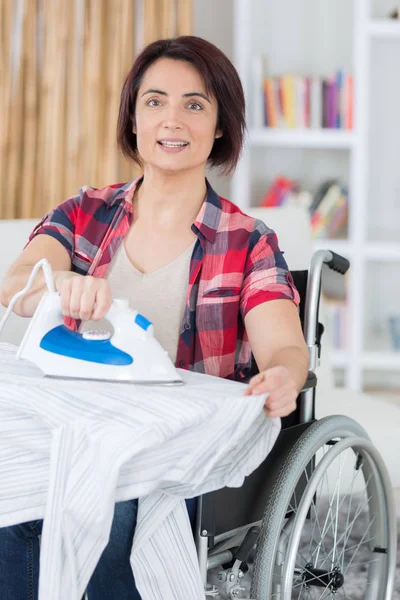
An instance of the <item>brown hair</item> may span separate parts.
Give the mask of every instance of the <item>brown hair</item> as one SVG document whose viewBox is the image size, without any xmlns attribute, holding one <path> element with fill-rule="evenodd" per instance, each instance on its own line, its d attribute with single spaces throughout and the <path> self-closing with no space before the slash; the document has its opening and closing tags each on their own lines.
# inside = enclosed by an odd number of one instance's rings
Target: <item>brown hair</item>
<svg viewBox="0 0 400 600">
<path fill-rule="evenodd" d="M 214 45 L 204 39 L 194 36 L 182 36 L 175 38 L 158 40 L 145 47 L 137 57 L 127 76 L 122 89 L 117 128 L 117 142 L 123 154 L 137 163 L 142 164 L 138 153 L 136 136 L 131 129 L 134 122 L 137 93 L 146 70 L 156 61 L 161 58 L 168 58 L 176 60 L 183 60 L 193 64 L 203 78 L 207 92 L 212 94 L 217 100 L 218 110 L 217 129 L 221 129 L 222 137 L 215 140 L 208 161 L 212 167 L 221 167 L 222 174 L 229 174 L 233 172 L 239 159 L 242 147 L 245 128 L 245 103 L 243 89 L 237 71 L 225 54 Z"/>
</svg>

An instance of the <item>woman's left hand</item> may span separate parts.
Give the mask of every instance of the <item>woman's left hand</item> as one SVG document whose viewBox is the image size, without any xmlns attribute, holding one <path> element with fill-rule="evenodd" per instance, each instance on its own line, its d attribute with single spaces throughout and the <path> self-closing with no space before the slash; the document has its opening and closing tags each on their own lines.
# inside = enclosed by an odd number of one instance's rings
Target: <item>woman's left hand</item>
<svg viewBox="0 0 400 600">
<path fill-rule="evenodd" d="M 296 401 L 298 393 L 294 380 L 288 368 L 283 366 L 274 366 L 259 373 L 250 380 L 248 387 L 245 392 L 245 396 L 253 394 L 258 395 L 268 392 L 269 395 L 265 403 L 264 409 L 270 418 L 287 416 L 296 409 Z"/>
</svg>

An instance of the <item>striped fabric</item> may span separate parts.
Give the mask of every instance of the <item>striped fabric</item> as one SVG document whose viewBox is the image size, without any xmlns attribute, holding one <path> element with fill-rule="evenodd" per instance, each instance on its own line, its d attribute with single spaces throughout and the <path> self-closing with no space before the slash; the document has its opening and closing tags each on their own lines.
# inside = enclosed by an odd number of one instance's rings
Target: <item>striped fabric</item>
<svg viewBox="0 0 400 600">
<path fill-rule="evenodd" d="M 45 518 L 42 538 L 39 600 L 80 600 L 109 536 L 115 502 L 140 497 L 137 527 L 130 559 L 142 600 L 204 600 L 194 543 L 183 498 L 194 497 L 225 486 L 241 487 L 244 477 L 258 466 L 273 446 L 280 429 L 280 419 L 269 419 L 263 410 L 266 395 L 244 397 L 245 386 L 239 383 L 184 370 L 180 371 L 186 385 L 178 387 L 148 387 L 130 384 L 67 380 L 45 378 L 33 364 L 15 359 L 15 346 L 0 344 L 0 527 Z"/>
<path fill-rule="evenodd" d="M 243 320 L 250 309 L 262 303 L 275 299 L 288 299 L 299 305 L 299 296 L 274 232 L 261 221 L 244 214 L 236 205 L 217 195 L 207 182 L 208 194 L 191 229 L 197 237 L 190 264 L 189 282 L 175 365 L 188 370 L 239 381 L 245 379 L 251 373 L 252 355 Z M 44 218 L 35 228 L 30 237 L 43 233 L 55 237 L 67 250 L 71 258 L 73 270 L 81 274 L 104 278 L 112 259 L 133 221 L 132 199 L 139 178 L 128 183 L 109 186 L 99 190 L 87 186 L 80 189 L 78 195 L 65 201 Z M 75 330 L 79 324 L 71 319 L 66 323 Z"/>
</svg>

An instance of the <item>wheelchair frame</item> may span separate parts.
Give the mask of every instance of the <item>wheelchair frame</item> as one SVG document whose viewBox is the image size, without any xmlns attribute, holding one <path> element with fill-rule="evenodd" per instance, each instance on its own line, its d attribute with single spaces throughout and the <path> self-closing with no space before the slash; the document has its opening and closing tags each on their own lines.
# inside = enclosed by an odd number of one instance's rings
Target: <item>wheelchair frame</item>
<svg viewBox="0 0 400 600">
<path fill-rule="evenodd" d="M 263 463 L 251 474 L 245 480 L 241 488 L 224 488 L 202 496 L 198 500 L 197 522 L 195 538 L 200 570 L 207 596 L 217 596 L 219 592 L 214 586 L 207 587 L 207 571 L 219 565 L 229 564 L 233 567 L 228 576 L 230 580 L 231 598 L 237 596 L 243 574 L 240 570 L 240 566 L 256 543 L 259 532 L 257 526 L 263 518 L 265 504 L 268 493 L 264 481 L 274 482 L 278 477 L 284 463 L 292 448 L 315 421 L 315 391 L 317 380 L 314 370 L 319 364 L 323 327 L 318 320 L 321 287 L 322 269 L 324 265 L 344 275 L 350 266 L 348 260 L 330 251 L 319 250 L 313 255 L 309 271 L 294 271 L 292 274 L 301 299 L 300 306 L 300 313 L 305 339 L 310 353 L 309 374 L 305 385 L 298 398 L 298 405 L 296 411 L 282 420 L 282 430 L 274 447 Z M 386 596 L 378 596 L 388 600 L 391 596 L 394 577 L 395 539 L 389 534 L 388 544 L 391 554 L 388 572 L 389 589 Z M 295 493 L 301 498 L 307 482 L 303 481 L 296 489 Z M 388 498 L 388 520 L 393 519 L 394 509 Z M 383 486 L 387 490 L 390 483 L 385 475 Z M 239 550 L 232 551 L 238 539 L 240 544 Z M 371 442 L 366 442 L 370 451 L 374 452 Z M 350 431 L 347 436 L 355 435 L 354 431 Z M 311 475 L 314 467 L 310 461 Z M 362 444 L 359 437 L 355 438 Z"/>
</svg>

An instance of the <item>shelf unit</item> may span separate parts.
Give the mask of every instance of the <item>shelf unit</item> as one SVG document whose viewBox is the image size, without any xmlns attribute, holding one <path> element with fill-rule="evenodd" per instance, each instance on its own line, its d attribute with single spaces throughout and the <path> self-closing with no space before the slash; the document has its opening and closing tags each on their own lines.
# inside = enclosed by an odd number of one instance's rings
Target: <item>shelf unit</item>
<svg viewBox="0 0 400 600">
<path fill-rule="evenodd" d="M 353 132 L 318 129 L 311 130 L 307 129 L 286 130 L 282 130 L 263 128 L 265 129 L 251 129 L 249 133 L 249 141 L 251 146 L 276 147 L 320 148 L 343 149 L 352 149 L 355 139 Z"/>
<path fill-rule="evenodd" d="M 367 34 L 372 37 L 389 38 L 400 38 L 400 21 L 395 20 L 383 19 L 371 19 L 367 24 Z"/>
<path fill-rule="evenodd" d="M 378 260 L 388 262 L 400 262 L 400 243 L 380 242 L 368 242 L 363 249 L 364 259 L 372 261 L 372 260 L 376 261 Z"/>
<path fill-rule="evenodd" d="M 344 369 L 347 367 L 349 359 L 349 353 L 344 351 L 337 351 L 335 350 L 331 352 L 331 361 L 334 368 L 340 369 Z"/>
<path fill-rule="evenodd" d="M 400 357 L 399 353 L 389 352 L 371 352 L 364 352 L 361 357 L 363 366 L 366 368 L 383 370 L 384 371 L 391 371 L 400 369 Z"/>
<path fill-rule="evenodd" d="M 347 257 L 351 259 L 354 253 L 353 247 L 351 243 L 347 240 L 337 239 L 316 239 L 313 243 L 314 251 L 323 249 L 327 249 L 331 250 L 336 253 Z"/>
<path fill-rule="evenodd" d="M 354 390 L 362 390 L 364 375 L 367 370 L 380 371 L 396 370 L 400 368 L 400 354 L 393 351 L 377 352 L 366 351 L 364 344 L 365 315 L 366 273 L 370 261 L 400 264 L 400 243 L 370 241 L 367 234 L 368 198 L 369 135 L 371 63 L 371 51 L 374 40 L 400 40 L 400 22 L 372 17 L 372 0 L 351 0 L 344 6 L 352 20 L 352 70 L 354 77 L 354 127 L 352 131 L 320 129 L 282 129 L 254 128 L 250 126 L 244 152 L 232 181 L 231 190 L 231 199 L 244 209 L 257 204 L 252 196 L 251 187 L 253 171 L 252 156 L 255 149 L 275 153 L 282 152 L 286 149 L 302 151 L 313 149 L 324 151 L 342 150 L 348 153 L 348 179 L 350 194 L 348 240 L 315 240 L 314 249 L 328 248 L 351 259 L 351 268 L 347 277 L 347 297 L 350 327 L 348 348 L 343 351 L 333 351 L 331 359 L 335 367 L 344 371 L 344 386 Z M 234 0 L 233 57 L 244 87 L 248 107 L 251 106 L 251 95 L 254 87 L 250 78 L 252 57 L 254 52 L 254 36 L 252 30 L 252 12 L 258 4 L 257 20 L 263 23 L 262 5 L 252 0 Z M 290 8 L 298 11 L 297 0 L 286 0 L 282 5 L 286 15 L 290 15 Z M 283 17 L 275 27 L 277 38 L 285 34 L 278 28 L 286 25 Z M 315 11 L 322 15 L 322 4 L 315 6 Z"/>
<path fill-rule="evenodd" d="M 361 253 L 364 261 L 371 261 L 378 262 L 380 261 L 396 263 L 400 263 L 400 243 L 380 242 L 368 242 L 360 248 L 357 248 L 357 252 Z M 353 243 L 346 239 L 316 239 L 313 243 L 314 250 L 329 249 L 350 259 L 354 256 L 355 251 Z"/>
</svg>

